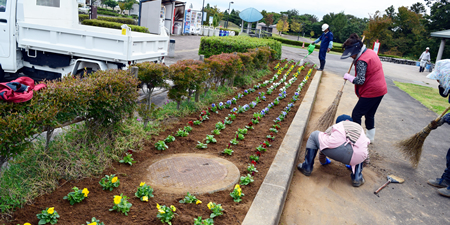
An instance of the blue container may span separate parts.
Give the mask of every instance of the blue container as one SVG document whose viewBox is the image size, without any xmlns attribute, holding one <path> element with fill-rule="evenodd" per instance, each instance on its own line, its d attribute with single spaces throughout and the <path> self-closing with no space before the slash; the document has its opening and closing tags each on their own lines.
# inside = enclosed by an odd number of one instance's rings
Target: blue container
<svg viewBox="0 0 450 225">
<path fill-rule="evenodd" d="M 226 36 L 229 36 L 229 31 L 226 31 Z"/>
<path fill-rule="evenodd" d="M 220 36 L 224 36 L 224 34 L 223 30 L 220 30 L 219 35 Z"/>
<path fill-rule="evenodd" d="M 426 67 L 426 69 L 430 71 L 431 65 L 432 64 L 427 64 Z"/>
<path fill-rule="evenodd" d="M 420 62 L 418 60 L 416 63 L 416 66 L 420 66 Z"/>
</svg>

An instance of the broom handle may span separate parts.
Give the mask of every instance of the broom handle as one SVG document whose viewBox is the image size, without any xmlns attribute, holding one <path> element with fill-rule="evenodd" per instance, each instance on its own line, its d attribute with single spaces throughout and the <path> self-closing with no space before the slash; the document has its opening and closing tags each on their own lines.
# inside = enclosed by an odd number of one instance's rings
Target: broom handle
<svg viewBox="0 0 450 225">
<path fill-rule="evenodd" d="M 450 109 L 450 107 L 448 107 L 448 108 L 444 110 L 444 111 L 439 117 L 435 119 L 435 122 L 438 122 Z"/>
<path fill-rule="evenodd" d="M 374 194 L 377 194 L 391 182 L 391 180 L 388 180 L 385 184 L 375 191 Z"/>
<path fill-rule="evenodd" d="M 353 60 L 348 71 L 348 73 L 350 73 L 352 68 L 354 64 L 354 61 L 356 60 Z M 344 83 L 340 90 L 342 92 L 346 83 L 347 80 L 344 80 Z M 364 41 L 365 37 L 365 35 L 363 35 L 363 37 L 361 41 L 362 43 Z"/>
</svg>

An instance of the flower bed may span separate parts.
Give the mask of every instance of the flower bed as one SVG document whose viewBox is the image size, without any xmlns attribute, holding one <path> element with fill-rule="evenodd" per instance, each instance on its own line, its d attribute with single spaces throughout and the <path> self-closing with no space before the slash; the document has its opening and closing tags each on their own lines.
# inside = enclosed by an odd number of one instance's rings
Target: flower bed
<svg viewBox="0 0 450 225">
<path fill-rule="evenodd" d="M 273 79 L 276 70 L 270 75 L 266 76 L 264 80 L 272 81 L 266 83 L 262 82 L 250 89 L 239 91 L 239 96 L 229 108 L 225 108 L 228 100 L 233 101 L 233 95 L 214 104 L 217 109 L 195 114 L 181 119 L 163 132 L 147 141 L 142 151 L 133 152 L 132 156 L 134 161 L 131 166 L 127 164 L 113 163 L 114 167 L 103 172 L 104 176 L 114 174 L 118 181 L 111 177 L 111 183 L 121 182 L 118 186 L 111 189 L 103 190 L 99 183 L 102 177 L 86 179 L 76 182 L 59 181 L 63 185 L 52 193 L 37 198 L 33 204 L 15 212 L 13 224 L 28 222 L 34 224 L 39 223 L 36 214 L 51 207 L 60 215 L 58 223 L 63 224 L 82 224 L 94 217 L 105 224 L 161 224 L 161 219 L 168 220 L 164 215 L 174 213 L 172 224 L 194 224 L 194 220 L 201 216 L 203 220 L 210 218 L 214 208 L 217 213 L 213 216 L 214 224 L 241 224 L 270 166 L 296 112 L 310 82 L 305 83 L 304 79 L 308 72 L 313 72 L 307 68 L 303 69 L 296 80 L 292 79 L 299 67 L 289 68 L 295 64 L 291 61 L 279 64 L 278 68 L 284 68 L 285 64 L 290 64 Z M 147 169 L 151 164 L 165 156 L 179 153 L 197 153 L 214 155 L 229 160 L 237 166 L 242 176 L 240 186 L 233 186 L 232 189 L 210 194 L 195 195 L 195 201 L 192 197 L 170 193 L 169 188 L 163 189 L 155 188 L 149 198 L 135 197 L 136 193 L 147 173 Z M 85 188 L 89 189 L 89 195 L 80 202 L 71 206 L 69 201 L 62 199 L 76 187 L 80 190 Z M 117 210 L 110 211 L 116 205 L 122 205 L 132 204 L 126 216 Z M 218 128 L 225 125 L 218 135 L 214 135 L 215 142 L 208 135 L 212 135 L 211 131 L 216 129 L 216 124 Z M 168 148 L 163 147 L 158 150 L 155 144 L 162 140 Z M 177 136 L 178 130 L 187 131 L 188 135 Z M 129 196 L 126 203 L 119 202 L 123 199 L 116 196 Z M 252 165 L 259 171 L 252 173 L 247 170 Z M 233 150 L 231 155 L 222 153 L 229 147 Z M 303 90 L 296 95 L 299 85 L 304 86 Z M 187 199 L 193 199 L 192 203 L 179 203 Z M 207 144 L 207 148 L 197 147 L 200 143 Z M 229 142 L 235 139 L 240 142 L 234 145 Z M 268 89 L 273 90 L 271 95 L 266 93 Z M 203 117 L 201 123 L 195 122 L 199 120 L 199 116 Z M 221 207 L 224 215 L 219 215 Z M 277 67 L 275 62 L 270 68 Z M 283 76 L 290 70 L 289 75 Z M 169 135 L 175 137 L 174 141 Z"/>
</svg>

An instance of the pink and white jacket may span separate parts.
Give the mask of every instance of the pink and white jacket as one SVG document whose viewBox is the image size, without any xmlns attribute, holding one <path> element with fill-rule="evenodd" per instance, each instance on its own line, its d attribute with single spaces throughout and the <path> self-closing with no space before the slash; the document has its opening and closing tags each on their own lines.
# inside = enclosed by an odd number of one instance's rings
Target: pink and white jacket
<svg viewBox="0 0 450 225">
<path fill-rule="evenodd" d="M 363 162 L 368 156 L 368 145 L 370 144 L 370 140 L 366 136 L 363 129 L 360 125 L 350 121 L 343 121 L 337 124 L 336 124 L 331 127 L 325 132 L 320 132 L 319 135 L 320 152 L 324 149 L 332 149 L 340 146 L 345 143 L 346 144 L 351 144 L 353 149 L 353 154 L 351 158 L 350 164 L 352 168 L 353 174 L 355 171 L 355 166 Z M 349 138 L 349 134 L 355 136 L 356 133 L 354 132 L 350 134 L 349 131 L 344 128 L 344 123 L 351 123 L 350 126 L 356 127 L 357 124 L 359 137 L 355 137 L 356 141 L 352 142 Z"/>
</svg>

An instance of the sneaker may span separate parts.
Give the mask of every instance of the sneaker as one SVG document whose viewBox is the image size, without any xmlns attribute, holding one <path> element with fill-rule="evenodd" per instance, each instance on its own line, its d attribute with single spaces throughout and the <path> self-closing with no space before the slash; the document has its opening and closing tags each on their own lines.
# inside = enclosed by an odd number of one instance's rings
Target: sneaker
<svg viewBox="0 0 450 225">
<path fill-rule="evenodd" d="M 442 188 L 438 189 L 438 193 L 443 196 L 448 197 L 450 197 L 450 187 L 446 187 L 448 188 Z"/>
<path fill-rule="evenodd" d="M 427 180 L 429 181 L 427 182 L 429 185 L 441 188 L 448 188 L 446 187 L 450 186 L 450 182 L 441 178 L 438 178 L 434 179 Z"/>
</svg>

